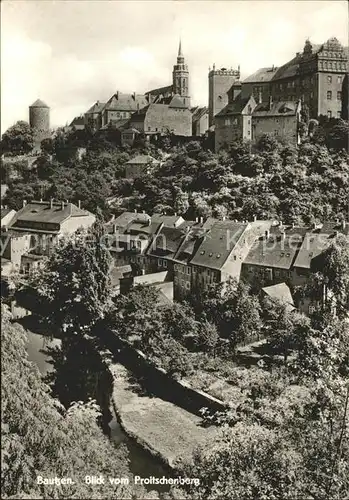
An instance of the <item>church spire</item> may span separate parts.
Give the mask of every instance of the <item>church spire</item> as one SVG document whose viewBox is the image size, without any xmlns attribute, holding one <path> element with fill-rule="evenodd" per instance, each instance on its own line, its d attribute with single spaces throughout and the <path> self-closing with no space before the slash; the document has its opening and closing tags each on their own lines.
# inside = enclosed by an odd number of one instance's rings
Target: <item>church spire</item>
<svg viewBox="0 0 349 500">
<path fill-rule="evenodd" d="M 179 42 L 178 57 L 183 57 L 181 45 L 181 39 L 180 37 Z"/>
</svg>

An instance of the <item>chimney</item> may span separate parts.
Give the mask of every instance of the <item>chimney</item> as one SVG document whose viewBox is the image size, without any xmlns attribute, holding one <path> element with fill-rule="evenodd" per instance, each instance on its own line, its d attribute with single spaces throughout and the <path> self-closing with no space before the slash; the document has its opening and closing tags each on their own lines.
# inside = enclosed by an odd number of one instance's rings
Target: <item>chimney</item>
<svg viewBox="0 0 349 500">
<path fill-rule="evenodd" d="M 113 234 L 117 234 L 117 228 L 118 228 L 116 224 L 113 224 Z"/>
<path fill-rule="evenodd" d="M 40 200 L 41 204 L 43 201 L 43 199 L 41 197 Z"/>
<path fill-rule="evenodd" d="M 53 209 L 53 201 L 54 201 L 52 197 L 50 200 L 50 209 Z"/>
<path fill-rule="evenodd" d="M 78 207 L 80 210 L 81 206 L 81 200 L 78 200 Z"/>
<path fill-rule="evenodd" d="M 203 217 L 200 217 L 200 222 L 202 225 L 203 221 Z"/>
<path fill-rule="evenodd" d="M 281 241 L 285 241 L 285 231 L 283 231 L 285 230 L 281 231 Z"/>
<path fill-rule="evenodd" d="M 200 222 L 199 221 L 198 217 L 196 217 L 195 220 L 196 223 Z"/>
<path fill-rule="evenodd" d="M 137 214 L 137 209 L 134 209 L 134 213 Z"/>
<path fill-rule="evenodd" d="M 222 216 L 222 221 L 225 221 L 226 220 L 226 216 Z"/>
<path fill-rule="evenodd" d="M 270 233 L 269 229 L 265 231 L 265 239 L 269 239 L 270 235 Z"/>
<path fill-rule="evenodd" d="M 271 94 L 269 97 L 269 111 L 271 108 L 273 103 L 273 99 Z"/>
<path fill-rule="evenodd" d="M 177 212 L 175 212 L 174 215 L 177 216 Z"/>
<path fill-rule="evenodd" d="M 23 200 L 23 208 L 26 206 L 27 202 L 27 200 Z"/>
<path fill-rule="evenodd" d="M 257 217 L 255 214 L 253 217 L 253 221 L 256 222 L 257 218 Z"/>
<path fill-rule="evenodd" d="M 100 103 L 100 101 L 98 99 L 96 102 L 97 107 Z"/>
<path fill-rule="evenodd" d="M 132 96 L 133 100 L 136 100 L 136 93 L 134 92 L 133 91 Z"/>
<path fill-rule="evenodd" d="M 143 210 L 142 213 L 145 214 L 145 210 Z"/>
<path fill-rule="evenodd" d="M 118 101 L 119 97 L 119 91 L 117 91 L 115 95 L 116 95 L 116 98 Z"/>
<path fill-rule="evenodd" d="M 65 207 L 64 202 L 62 199 L 61 205 L 61 209 L 64 210 L 64 205 Z"/>
</svg>

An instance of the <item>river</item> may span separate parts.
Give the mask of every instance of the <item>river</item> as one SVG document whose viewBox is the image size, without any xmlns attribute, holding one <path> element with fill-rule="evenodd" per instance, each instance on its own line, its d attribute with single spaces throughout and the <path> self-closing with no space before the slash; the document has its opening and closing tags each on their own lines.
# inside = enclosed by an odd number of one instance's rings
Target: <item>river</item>
<svg viewBox="0 0 349 500">
<path fill-rule="evenodd" d="M 130 465 L 130 469 L 133 474 L 142 477 L 147 477 L 152 476 L 157 477 L 168 476 L 168 473 L 162 465 L 154 458 L 126 435 L 121 428 L 115 416 L 109 423 L 111 431 L 110 438 L 116 445 L 123 443 L 127 446 L 129 454 Z M 50 340 L 45 336 L 26 330 L 28 337 L 27 351 L 29 360 L 36 363 L 42 375 L 44 375 L 53 368 L 48 362 L 47 356 L 40 351 L 48 346 L 59 345 L 60 341 L 59 339 Z M 168 491 L 168 486 L 148 486 L 149 490 L 153 489 L 159 492 Z"/>
</svg>

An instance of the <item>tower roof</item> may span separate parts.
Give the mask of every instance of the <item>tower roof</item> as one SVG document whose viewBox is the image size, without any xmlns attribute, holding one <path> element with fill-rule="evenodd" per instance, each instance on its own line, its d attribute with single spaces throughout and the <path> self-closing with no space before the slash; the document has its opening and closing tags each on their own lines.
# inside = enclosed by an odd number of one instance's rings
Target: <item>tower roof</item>
<svg viewBox="0 0 349 500">
<path fill-rule="evenodd" d="M 181 44 L 181 40 L 180 38 L 179 43 L 178 56 L 181 57 L 183 57 Z"/>
<path fill-rule="evenodd" d="M 41 108 L 49 108 L 49 107 L 46 103 L 39 99 L 38 99 L 29 107 L 34 108 L 32 107 Z"/>
</svg>

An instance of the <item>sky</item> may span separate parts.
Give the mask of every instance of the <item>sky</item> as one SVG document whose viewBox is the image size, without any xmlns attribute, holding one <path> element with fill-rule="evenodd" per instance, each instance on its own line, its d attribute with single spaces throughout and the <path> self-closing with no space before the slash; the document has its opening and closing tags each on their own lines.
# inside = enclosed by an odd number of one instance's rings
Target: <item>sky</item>
<svg viewBox="0 0 349 500">
<path fill-rule="evenodd" d="M 317 1 L 297 0 L 290 1 L 210 0 L 203 1 L 185 0 L 126 0 L 2 0 L 1 5 L 1 128 L 2 132 L 18 120 L 28 120 L 28 107 L 39 97 L 51 107 L 51 127 L 69 124 L 73 118 L 83 113 L 97 100 L 105 102 L 117 91 L 142 93 L 153 88 L 172 84 L 172 67 L 176 60 L 179 40 L 181 36 L 183 52 L 190 71 L 190 92 L 193 105 L 208 105 L 208 66 L 235 68 L 240 65 L 242 79 L 263 66 L 279 66 L 302 50 L 307 37 L 314 43 L 322 43 L 334 35 L 342 43 L 348 46 L 348 5 L 346 1 L 328 0 Z"/>
</svg>

